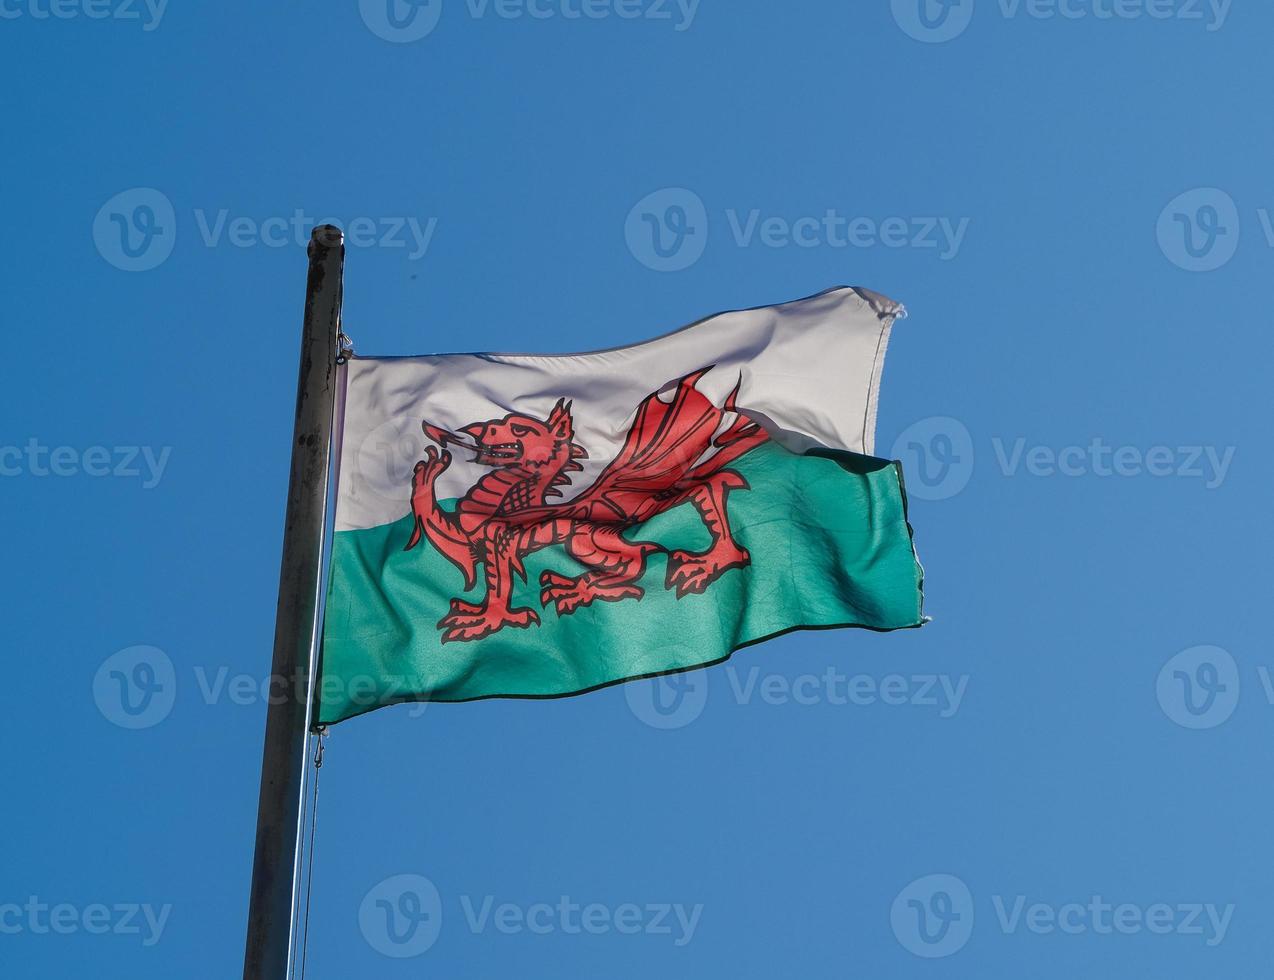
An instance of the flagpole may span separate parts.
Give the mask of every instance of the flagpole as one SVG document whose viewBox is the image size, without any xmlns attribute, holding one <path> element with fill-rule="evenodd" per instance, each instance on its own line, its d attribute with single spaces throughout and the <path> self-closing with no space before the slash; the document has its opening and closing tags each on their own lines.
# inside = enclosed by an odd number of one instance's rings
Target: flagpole
<svg viewBox="0 0 1274 980">
<path fill-rule="evenodd" d="M 291 463 L 284 532 L 269 701 L 267 712 L 243 980 L 286 980 L 291 961 L 302 796 L 311 705 L 310 697 L 324 537 L 342 292 L 343 234 L 332 225 L 315 227 L 308 248 L 309 263 Z"/>
</svg>

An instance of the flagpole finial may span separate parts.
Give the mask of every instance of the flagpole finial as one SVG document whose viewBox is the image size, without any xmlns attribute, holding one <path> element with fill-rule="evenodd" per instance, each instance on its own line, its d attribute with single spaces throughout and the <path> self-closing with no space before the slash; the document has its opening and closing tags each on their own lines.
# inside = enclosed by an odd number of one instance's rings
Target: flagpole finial
<svg viewBox="0 0 1274 980">
<path fill-rule="evenodd" d="M 342 247 L 344 242 L 343 230 L 333 224 L 322 224 L 317 226 L 312 230 L 309 251 L 310 257 L 314 256 L 316 249 L 323 250 L 328 250 Z"/>
</svg>

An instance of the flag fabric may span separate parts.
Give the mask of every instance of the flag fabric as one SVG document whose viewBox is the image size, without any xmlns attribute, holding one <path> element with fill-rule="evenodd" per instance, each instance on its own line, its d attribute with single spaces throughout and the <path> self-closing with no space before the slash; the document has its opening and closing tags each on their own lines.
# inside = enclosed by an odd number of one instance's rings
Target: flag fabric
<svg viewBox="0 0 1274 980">
<path fill-rule="evenodd" d="M 746 645 L 798 628 L 853 626 L 888 631 L 922 624 L 922 573 L 914 551 L 900 465 L 872 456 L 878 391 L 889 332 L 901 307 L 868 289 L 838 288 L 789 304 L 720 314 L 643 344 L 582 354 L 453 354 L 394 358 L 352 357 L 343 368 L 337 415 L 337 492 L 319 679 L 320 722 L 333 723 L 395 702 L 566 696 L 625 680 L 717 663 Z"/>
</svg>

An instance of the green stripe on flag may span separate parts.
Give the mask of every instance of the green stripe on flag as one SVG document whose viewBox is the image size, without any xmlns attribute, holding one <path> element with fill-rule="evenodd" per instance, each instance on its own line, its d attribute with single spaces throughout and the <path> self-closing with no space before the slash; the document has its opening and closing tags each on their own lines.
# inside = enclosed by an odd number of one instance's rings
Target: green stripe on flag
<svg viewBox="0 0 1274 980">
<path fill-rule="evenodd" d="M 388 704 L 409 701 L 462 701 L 495 697 L 553 697 L 575 694 L 620 681 L 715 663 L 744 646 L 792 629 L 848 626 L 893 630 L 922 624 L 922 573 L 914 553 L 900 469 L 888 461 L 845 453 L 794 454 L 769 441 L 732 464 L 751 487 L 730 493 L 728 507 L 733 536 L 752 554 L 749 567 L 727 571 L 702 594 L 678 598 L 664 587 L 666 556 L 652 555 L 641 583 L 646 593 L 640 600 L 598 601 L 562 617 L 539 603 L 539 575 L 545 568 L 569 576 L 586 570 L 557 545 L 526 557 L 526 582 L 518 581 L 513 604 L 539 610 L 542 624 L 524 629 L 507 628 L 477 641 L 443 643 L 436 625 L 455 596 L 481 603 L 484 582 L 465 594 L 461 572 L 428 544 L 404 552 L 414 524 L 410 515 L 389 525 L 335 534 L 323 639 L 320 722 L 334 723 Z M 694 506 L 684 503 L 627 532 L 626 537 L 695 552 L 707 548 L 711 540 Z"/>
</svg>

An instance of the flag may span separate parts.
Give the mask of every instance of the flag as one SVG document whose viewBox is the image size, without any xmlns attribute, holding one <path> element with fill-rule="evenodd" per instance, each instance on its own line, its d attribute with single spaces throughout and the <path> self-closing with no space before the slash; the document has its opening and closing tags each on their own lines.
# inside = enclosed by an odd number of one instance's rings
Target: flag
<svg viewBox="0 0 1274 980">
<path fill-rule="evenodd" d="M 320 722 L 333 723 L 393 702 L 565 696 L 634 678 L 710 665 L 744 646 L 794 629 L 851 626 L 888 631 L 922 624 L 922 574 L 913 547 L 900 465 L 872 456 L 878 392 L 888 336 L 901 307 L 868 289 L 838 288 L 789 304 L 720 314 L 642 344 L 581 354 L 452 354 L 396 358 L 352 357 L 344 367 L 337 409 L 337 492 L 319 676 Z"/>
</svg>

